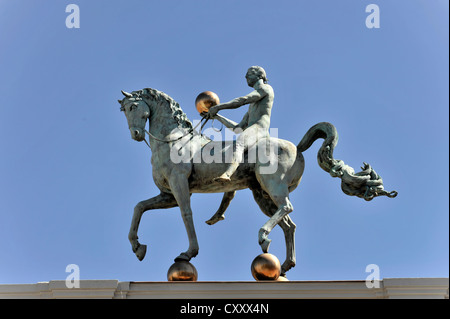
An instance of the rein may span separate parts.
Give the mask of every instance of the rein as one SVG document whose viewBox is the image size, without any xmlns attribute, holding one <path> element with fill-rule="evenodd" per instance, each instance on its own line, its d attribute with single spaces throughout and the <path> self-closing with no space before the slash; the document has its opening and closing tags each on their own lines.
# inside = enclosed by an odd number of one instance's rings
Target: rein
<svg viewBox="0 0 450 319">
<path fill-rule="evenodd" d="M 203 122 L 203 123 L 200 129 L 200 135 L 203 128 L 208 121 L 209 119 L 207 114 L 205 114 L 202 118 L 200 122 L 194 127 L 188 131 L 188 132 L 181 136 L 177 138 L 171 140 L 167 140 L 158 138 L 152 134 L 147 130 L 144 127 L 144 131 L 149 135 L 149 137 L 154 139 L 155 140 L 166 143 L 174 142 L 179 140 L 190 134 Z M 144 137 L 144 140 L 148 147 L 150 148 L 150 146 L 146 139 Z"/>
<path fill-rule="evenodd" d="M 170 140 L 161 139 L 155 136 L 148 131 L 144 128 L 144 131 L 148 134 L 150 138 L 152 138 L 157 141 L 167 143 L 169 143 L 177 141 L 185 137 L 190 134 L 203 122 L 200 129 L 200 134 L 203 134 L 201 133 L 208 120 L 209 120 L 207 112 L 206 114 L 202 116 L 202 118 L 198 124 L 183 135 L 177 138 Z M 144 138 L 144 140 L 148 147 L 151 149 L 151 148 L 148 141 Z M 143 99 L 141 100 L 144 102 L 150 109 L 150 107 L 147 102 Z M 218 130 L 213 127 L 214 130 L 219 132 L 222 130 L 223 126 L 222 124 L 222 128 Z M 214 123 L 214 118 L 213 121 Z"/>
</svg>

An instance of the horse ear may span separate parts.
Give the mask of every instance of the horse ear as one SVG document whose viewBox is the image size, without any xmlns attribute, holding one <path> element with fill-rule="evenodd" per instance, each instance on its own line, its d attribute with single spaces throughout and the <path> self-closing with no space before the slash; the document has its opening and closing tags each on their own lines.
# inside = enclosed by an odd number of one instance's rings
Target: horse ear
<svg viewBox="0 0 450 319">
<path fill-rule="evenodd" d="M 125 92 L 122 90 L 121 89 L 122 94 L 126 97 L 129 98 L 133 97 L 133 95 L 127 92 Z"/>
<path fill-rule="evenodd" d="M 121 100 L 117 100 L 120 105 L 122 104 L 122 101 Z"/>
</svg>

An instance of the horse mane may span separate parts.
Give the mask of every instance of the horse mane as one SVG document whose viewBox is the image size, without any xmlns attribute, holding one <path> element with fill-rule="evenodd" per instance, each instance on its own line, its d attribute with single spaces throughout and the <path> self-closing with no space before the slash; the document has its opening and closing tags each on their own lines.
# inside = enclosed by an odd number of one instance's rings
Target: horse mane
<svg viewBox="0 0 450 319">
<path fill-rule="evenodd" d="M 167 106 L 170 111 L 172 116 L 176 121 L 179 127 L 189 129 L 193 128 L 192 124 L 183 111 L 178 103 L 172 98 L 168 95 L 163 92 L 150 88 L 144 88 L 144 89 L 137 91 L 132 92 L 132 94 L 142 98 L 146 98 L 156 102 L 164 106 Z"/>
</svg>

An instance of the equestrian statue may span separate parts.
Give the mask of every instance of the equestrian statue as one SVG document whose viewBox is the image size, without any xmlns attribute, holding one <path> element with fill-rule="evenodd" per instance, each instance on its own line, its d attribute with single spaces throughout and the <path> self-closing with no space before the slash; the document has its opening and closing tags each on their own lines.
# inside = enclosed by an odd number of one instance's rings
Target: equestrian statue
<svg viewBox="0 0 450 319">
<path fill-rule="evenodd" d="M 213 140 L 197 131 L 178 103 L 165 93 L 151 88 L 146 88 L 129 93 L 122 91 L 124 98 L 120 101 L 120 110 L 124 112 L 132 138 L 137 141 L 145 141 L 151 149 L 154 182 L 160 191 L 159 195 L 140 202 L 135 206 L 128 237 L 133 251 L 139 260 L 144 260 L 147 246 L 138 242 L 138 228 L 143 213 L 150 210 L 179 207 L 189 240 L 188 249 L 175 258 L 175 262 L 188 261 L 198 254 L 199 246 L 196 235 L 190 201 L 192 193 L 225 193 L 218 210 L 206 223 L 212 225 L 224 219 L 224 213 L 234 196 L 236 191 L 249 188 L 262 212 L 270 218 L 258 231 L 258 241 L 263 253 L 268 253 L 271 240 L 268 236 L 276 224 L 281 227 L 285 235 L 286 251 L 286 259 L 281 266 L 281 277 L 296 264 L 294 235 L 296 226 L 289 215 L 294 209 L 288 195 L 299 185 L 304 169 L 304 160 L 303 153 L 318 139 L 324 139 L 317 156 L 319 166 L 333 177 L 341 178 L 341 188 L 345 194 L 369 201 L 378 196 L 396 197 L 398 192 L 384 190 L 382 179 L 369 164 L 363 163 L 362 171 L 356 172 L 342 161 L 333 157 L 333 153 L 338 141 L 338 135 L 335 127 L 331 123 L 321 122 L 311 127 L 297 145 L 269 135 L 270 118 L 274 99 L 273 88 L 269 85 L 264 68 L 257 66 L 251 66 L 246 73 L 247 84 L 254 90 L 249 94 L 232 100 L 226 103 L 211 103 L 201 114 L 204 120 L 214 119 L 219 121 L 226 127 L 239 136 L 236 140 L 222 141 Z M 249 107 L 240 123 L 236 123 L 218 114 L 220 110 L 238 108 L 248 103 Z M 147 143 L 146 133 L 149 137 Z"/>
</svg>

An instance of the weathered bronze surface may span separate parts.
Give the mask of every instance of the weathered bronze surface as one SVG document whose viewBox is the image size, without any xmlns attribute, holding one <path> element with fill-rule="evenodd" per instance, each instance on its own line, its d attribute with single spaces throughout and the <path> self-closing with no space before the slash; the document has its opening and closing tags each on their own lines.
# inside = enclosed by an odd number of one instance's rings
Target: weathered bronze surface
<svg viewBox="0 0 450 319">
<path fill-rule="evenodd" d="M 233 198 L 236 191 L 249 188 L 260 209 L 269 219 L 258 231 L 258 241 L 263 253 L 268 253 L 271 240 L 268 236 L 275 226 L 279 225 L 284 233 L 286 248 L 286 257 L 281 266 L 281 277 L 296 264 L 295 249 L 295 224 L 289 215 L 294 209 L 289 197 L 299 184 L 305 167 L 303 154 L 317 139 L 324 139 L 317 155 L 319 166 L 333 177 L 341 178 L 341 188 L 345 194 L 369 201 L 379 196 L 396 197 L 397 191 L 385 191 L 382 179 L 369 164 L 364 163 L 359 173 L 341 160 L 334 158 L 333 153 L 338 141 L 337 129 L 331 123 L 321 122 L 311 127 L 297 145 L 268 134 L 274 96 L 273 88 L 268 84 L 264 69 L 255 65 L 248 69 L 246 76 L 247 84 L 254 89 L 251 93 L 221 104 L 212 105 L 219 102 L 217 95 L 209 91 L 199 95 L 196 102 L 199 112 L 203 113 L 206 107 L 208 118 L 215 119 L 239 136 L 235 141 L 214 140 L 197 132 L 178 103 L 165 93 L 151 88 L 147 88 L 129 93 L 122 91 L 124 98 L 119 102 L 128 122 L 131 137 L 137 141 L 145 141 L 145 134 L 149 134 L 149 145 L 152 152 L 153 179 L 161 194 L 139 202 L 135 207 L 128 237 L 133 251 L 140 261 L 145 257 L 147 247 L 138 241 L 139 224 L 143 213 L 150 210 L 179 207 L 188 236 L 188 249 L 177 257 L 176 261 L 189 261 L 198 254 L 199 246 L 195 229 L 190 195 L 194 193 L 224 193 L 220 208 L 206 223 L 212 225 L 224 219 L 224 213 Z M 239 124 L 217 113 L 222 110 L 235 109 L 249 104 L 247 112 Z M 188 264 L 174 266 L 170 273 L 178 274 L 172 278 L 186 278 L 184 267 Z M 188 270 L 189 276 L 195 277 L 193 270 Z M 276 276 L 270 272 L 264 276 L 272 277 Z M 231 156 L 225 156 L 231 150 Z M 264 274 L 267 270 L 258 271 Z"/>
<path fill-rule="evenodd" d="M 277 257 L 271 254 L 267 253 L 263 253 L 255 258 L 252 263 L 251 267 L 251 271 L 254 278 L 259 281 L 266 280 L 278 280 L 280 276 L 281 270 L 281 266 L 280 262 Z"/>
</svg>

